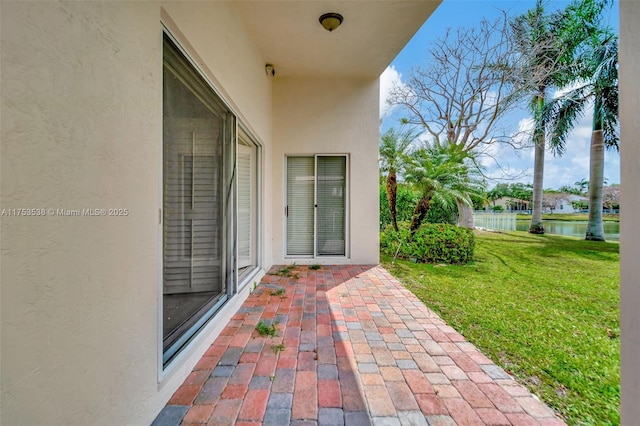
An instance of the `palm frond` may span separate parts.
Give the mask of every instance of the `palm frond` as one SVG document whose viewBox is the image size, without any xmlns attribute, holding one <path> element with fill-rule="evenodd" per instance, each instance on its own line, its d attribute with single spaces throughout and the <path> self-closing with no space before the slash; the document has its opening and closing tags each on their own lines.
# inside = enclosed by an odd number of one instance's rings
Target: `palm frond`
<svg viewBox="0 0 640 426">
<path fill-rule="evenodd" d="M 465 152 L 459 145 L 443 143 L 438 145 L 428 143 L 412 153 L 410 166 L 406 169 L 405 180 L 418 188 L 422 193 L 423 197 L 431 200 L 431 202 L 442 207 L 455 208 L 457 200 L 470 205 L 472 196 L 476 197 L 481 195 L 485 188 L 485 182 L 477 168 L 477 164 L 473 160 L 475 154 L 471 152 Z"/>
<path fill-rule="evenodd" d="M 415 129 L 411 128 L 398 131 L 394 128 L 391 128 L 381 135 L 379 147 L 380 165 L 381 170 L 386 172 L 393 170 L 396 172 L 402 172 L 407 162 L 407 154 L 410 148 L 417 138 L 420 133 Z"/>
<path fill-rule="evenodd" d="M 570 91 L 563 95 L 548 102 L 543 113 L 544 121 L 547 127 L 549 138 L 549 145 L 554 155 L 558 156 L 562 156 L 565 151 L 568 138 L 579 118 L 583 117 L 590 100 L 589 92 L 590 88 L 590 84 L 586 84 Z"/>
</svg>

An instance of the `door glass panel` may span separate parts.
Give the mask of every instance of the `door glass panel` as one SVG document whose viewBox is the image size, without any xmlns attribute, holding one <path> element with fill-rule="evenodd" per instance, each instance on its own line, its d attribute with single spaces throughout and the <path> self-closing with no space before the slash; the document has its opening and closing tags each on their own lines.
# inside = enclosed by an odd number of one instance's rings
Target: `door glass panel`
<svg viewBox="0 0 640 426">
<path fill-rule="evenodd" d="M 224 142 L 228 138 L 229 116 L 206 85 L 195 77 L 194 71 L 186 66 L 173 46 L 165 39 L 165 59 L 163 77 L 163 285 L 163 348 L 165 364 L 198 329 L 206 315 L 211 315 L 213 308 L 226 299 L 227 289 L 224 275 L 223 234 L 225 229 L 223 221 L 223 180 Z"/>
<path fill-rule="evenodd" d="M 314 250 L 314 157 L 287 157 L 287 204 L 286 208 L 287 238 L 287 255 L 313 256 Z"/>
<path fill-rule="evenodd" d="M 255 148 L 245 145 L 238 145 L 237 157 L 238 161 L 237 175 L 238 183 L 238 197 L 237 201 L 238 215 L 238 268 L 241 269 L 256 265 L 256 232 L 255 227 L 257 205 L 256 207 Z"/>
<path fill-rule="evenodd" d="M 342 156 L 317 156 L 317 255 L 345 255 L 345 202 L 346 158 Z"/>
</svg>

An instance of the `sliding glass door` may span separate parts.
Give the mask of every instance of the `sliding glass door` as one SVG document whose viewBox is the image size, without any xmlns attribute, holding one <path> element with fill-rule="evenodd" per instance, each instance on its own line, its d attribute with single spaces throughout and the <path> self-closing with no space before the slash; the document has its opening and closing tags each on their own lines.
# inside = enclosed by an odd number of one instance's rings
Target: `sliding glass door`
<svg viewBox="0 0 640 426">
<path fill-rule="evenodd" d="M 315 166 L 314 157 L 287 157 L 287 205 L 285 209 L 287 228 L 286 232 L 287 240 L 287 256 L 312 256 L 314 252 L 314 209 L 315 173 Z"/>
<path fill-rule="evenodd" d="M 316 156 L 316 163 L 317 167 L 316 180 L 316 254 L 322 256 L 345 256 L 345 211 L 346 205 L 345 201 L 346 183 L 346 156 Z"/>
<path fill-rule="evenodd" d="M 258 151 L 257 146 L 241 133 L 237 149 L 237 210 L 238 234 L 237 238 L 238 244 L 238 269 L 242 277 L 258 266 L 258 204 L 259 196 L 257 175 L 258 171 Z"/>
<path fill-rule="evenodd" d="M 163 302 L 163 362 L 165 366 L 195 334 L 231 294 L 235 267 L 229 243 L 234 238 L 233 223 L 233 166 L 235 162 L 235 118 L 169 39 L 165 35 L 163 85 Z"/>
<path fill-rule="evenodd" d="M 347 157 L 343 155 L 318 155 L 314 156 L 287 156 L 287 191 L 285 212 L 286 218 L 286 255 L 307 257 L 326 256 L 346 256 L 346 227 Z"/>
</svg>

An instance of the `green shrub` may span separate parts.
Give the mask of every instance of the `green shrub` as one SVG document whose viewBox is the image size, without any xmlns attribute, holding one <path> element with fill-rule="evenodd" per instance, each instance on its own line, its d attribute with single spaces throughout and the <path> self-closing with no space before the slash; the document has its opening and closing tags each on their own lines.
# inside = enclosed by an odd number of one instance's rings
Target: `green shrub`
<svg viewBox="0 0 640 426">
<path fill-rule="evenodd" d="M 473 260 L 475 244 L 475 236 L 471 230 L 446 223 L 434 224 L 427 223 L 421 226 L 410 240 L 409 222 L 400 222 L 399 227 L 399 232 L 395 232 L 391 226 L 387 226 L 380 234 L 380 246 L 383 253 L 394 257 L 398 252 L 398 257 L 424 263 L 464 264 Z"/>
<path fill-rule="evenodd" d="M 454 205 L 450 206 L 442 206 L 434 203 L 429 210 L 425 219 L 425 222 L 435 224 L 445 223 L 453 225 L 457 223 L 458 216 L 457 213 L 457 206 Z"/>
<path fill-rule="evenodd" d="M 497 205 L 495 206 L 494 206 L 490 209 L 494 212 L 502 212 L 504 211 L 504 207 L 501 205 Z"/>
<path fill-rule="evenodd" d="M 399 184 L 397 188 L 397 202 L 396 200 L 397 218 L 398 222 L 410 220 L 414 209 L 420 198 L 420 193 L 403 184 Z M 379 186 L 380 206 L 380 230 L 381 230 L 391 223 L 389 208 L 385 184 Z"/>
</svg>

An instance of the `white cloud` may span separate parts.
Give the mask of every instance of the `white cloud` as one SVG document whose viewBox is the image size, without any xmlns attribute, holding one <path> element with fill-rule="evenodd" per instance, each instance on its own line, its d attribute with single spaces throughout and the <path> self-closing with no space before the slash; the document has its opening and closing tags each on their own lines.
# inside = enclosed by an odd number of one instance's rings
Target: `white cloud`
<svg viewBox="0 0 640 426">
<path fill-rule="evenodd" d="M 570 185 L 585 178 L 589 179 L 589 168 L 591 129 L 591 119 L 593 112 L 592 107 L 588 107 L 584 116 L 579 119 L 574 128 L 567 138 L 565 146 L 566 149 L 562 157 L 554 157 L 550 152 L 545 159 L 545 165 L 544 188 L 557 188 L 564 185 Z"/>
<path fill-rule="evenodd" d="M 577 123 L 567 139 L 565 152 L 562 157 L 556 157 L 548 150 L 545 155 L 544 182 L 544 188 L 552 188 L 556 189 L 564 185 L 571 185 L 584 178 L 589 179 L 590 144 L 592 129 L 591 117 L 593 112 L 592 107 L 589 107 Z M 497 151 L 491 153 L 501 160 L 503 168 L 526 173 L 526 177 L 515 179 L 526 183 L 532 183 L 534 155 L 534 150 L 531 146 L 521 151 L 519 156 L 516 150 L 503 146 Z M 620 182 L 619 159 L 619 154 L 608 150 L 605 155 L 605 176 L 609 184 Z M 530 141 L 534 121 L 530 118 L 526 118 L 519 121 L 519 134 L 515 139 L 523 142 Z M 505 178 L 496 167 L 488 167 L 488 174 L 497 178 Z"/>
<path fill-rule="evenodd" d="M 388 107 L 387 102 L 391 89 L 395 86 L 403 87 L 402 76 L 393 65 L 389 65 L 385 70 L 380 77 L 380 89 L 379 116 L 381 119 L 388 115 L 394 107 Z"/>
<path fill-rule="evenodd" d="M 519 147 L 532 146 L 532 137 L 534 129 L 534 120 L 530 117 L 521 119 L 518 123 L 518 129 L 514 136 L 514 144 Z"/>
<path fill-rule="evenodd" d="M 563 185 L 570 185 L 584 178 L 589 179 L 590 144 L 591 142 L 593 107 L 589 106 L 586 110 L 584 116 L 580 118 L 575 127 L 567 139 L 566 150 L 563 156 L 556 158 L 551 155 L 545 161 L 545 177 L 545 187 L 549 187 L 556 188 Z M 605 176 L 610 184 L 620 182 L 619 155 L 617 152 L 611 152 L 607 151 L 605 155 Z"/>
<path fill-rule="evenodd" d="M 481 165 L 486 168 L 488 175 L 495 178 L 512 178 L 526 174 L 528 168 L 533 167 L 533 150 L 523 149 L 514 149 L 511 145 L 504 143 L 494 142 L 492 143 L 482 144 L 481 153 L 479 160 Z M 533 120 L 529 118 L 524 118 L 518 121 L 518 130 L 513 133 L 511 141 L 515 146 L 523 147 L 531 145 L 531 134 L 533 131 Z"/>
</svg>

